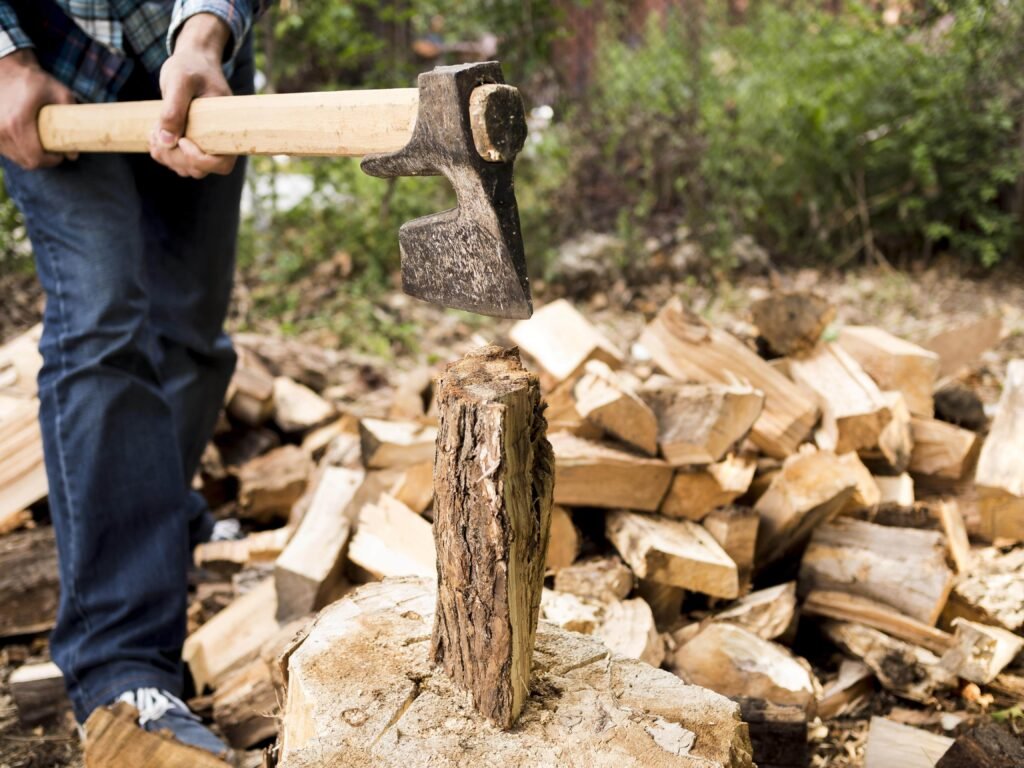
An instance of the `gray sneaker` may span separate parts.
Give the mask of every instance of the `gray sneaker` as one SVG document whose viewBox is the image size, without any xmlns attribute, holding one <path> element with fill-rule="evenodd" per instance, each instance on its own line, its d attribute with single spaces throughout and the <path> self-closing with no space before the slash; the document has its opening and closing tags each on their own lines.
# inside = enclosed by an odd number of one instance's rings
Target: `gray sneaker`
<svg viewBox="0 0 1024 768">
<path fill-rule="evenodd" d="M 148 687 L 123 692 L 114 702 L 125 702 L 136 708 L 139 713 L 139 725 L 145 730 L 155 733 L 167 729 L 181 742 L 207 751 L 225 760 L 230 760 L 232 750 L 211 731 L 203 725 L 199 717 L 192 713 L 184 702 L 169 692 L 153 687 Z"/>
</svg>

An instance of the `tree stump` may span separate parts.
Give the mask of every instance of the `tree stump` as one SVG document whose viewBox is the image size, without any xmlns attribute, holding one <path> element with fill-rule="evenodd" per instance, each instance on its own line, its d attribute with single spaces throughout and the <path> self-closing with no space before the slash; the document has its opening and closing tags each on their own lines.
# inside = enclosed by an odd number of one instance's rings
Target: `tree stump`
<svg viewBox="0 0 1024 768">
<path fill-rule="evenodd" d="M 438 599 L 430 655 L 460 688 L 469 692 L 478 711 L 502 729 L 513 726 L 529 693 L 531 665 L 550 528 L 553 479 L 553 454 L 545 435 L 546 425 L 537 377 L 523 369 L 518 351 L 488 345 L 449 365 L 437 381 L 439 425 L 434 471 L 434 531 L 438 568 Z"/>
</svg>

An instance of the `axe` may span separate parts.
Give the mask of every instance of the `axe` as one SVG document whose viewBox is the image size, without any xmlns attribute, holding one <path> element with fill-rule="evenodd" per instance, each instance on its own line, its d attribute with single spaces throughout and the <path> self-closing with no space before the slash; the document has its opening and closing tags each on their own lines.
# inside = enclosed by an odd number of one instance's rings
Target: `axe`
<svg viewBox="0 0 1024 768">
<path fill-rule="evenodd" d="M 360 166 L 368 174 L 380 177 L 444 175 L 456 190 L 457 208 L 406 222 L 399 230 L 403 291 L 415 297 L 445 306 L 498 317 L 525 318 L 532 314 L 532 304 L 513 183 L 513 160 L 527 137 L 524 110 L 518 90 L 505 84 L 498 62 L 439 67 L 418 77 L 418 88 L 225 97 L 195 100 L 190 106 L 185 134 L 208 154 L 254 155 L 365 156 Z M 39 114 L 39 129 L 43 147 L 50 152 L 148 152 L 148 136 L 159 117 L 160 101 L 45 106 Z"/>
</svg>

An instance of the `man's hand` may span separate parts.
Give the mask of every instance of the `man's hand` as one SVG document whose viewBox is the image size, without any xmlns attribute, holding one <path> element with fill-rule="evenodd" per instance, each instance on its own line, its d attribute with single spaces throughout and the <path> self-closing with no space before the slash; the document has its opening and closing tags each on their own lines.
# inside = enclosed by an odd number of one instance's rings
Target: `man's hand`
<svg viewBox="0 0 1024 768">
<path fill-rule="evenodd" d="M 46 152 L 42 147 L 37 125 L 37 120 L 40 109 L 47 104 L 71 104 L 76 101 L 72 92 L 42 69 L 31 50 L 20 50 L 0 58 L 0 155 L 5 156 L 24 169 L 30 170 L 57 165 L 64 159 L 63 155 Z"/>
<path fill-rule="evenodd" d="M 150 153 L 153 159 L 170 168 L 183 177 L 202 178 L 211 173 L 229 174 L 237 161 L 234 156 L 215 156 L 206 154 L 193 142 L 184 136 L 189 105 L 194 98 L 231 95 L 231 91 L 222 69 L 223 52 L 230 36 L 229 27 L 213 14 L 200 13 L 188 19 L 182 27 L 175 42 L 174 53 L 164 64 L 160 73 L 160 83 L 163 100 L 163 108 L 159 122 L 150 135 Z"/>
</svg>

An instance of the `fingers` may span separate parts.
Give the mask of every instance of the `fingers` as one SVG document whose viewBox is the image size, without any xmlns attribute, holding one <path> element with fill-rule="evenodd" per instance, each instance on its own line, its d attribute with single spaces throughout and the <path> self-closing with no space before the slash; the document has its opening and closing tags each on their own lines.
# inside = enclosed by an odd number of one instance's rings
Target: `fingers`
<svg viewBox="0 0 1024 768">
<path fill-rule="evenodd" d="M 162 88 L 162 109 L 156 129 L 161 144 L 172 148 L 180 137 L 184 135 L 189 107 L 193 98 L 197 95 L 198 85 L 195 76 L 185 75 L 178 77 L 168 77 Z"/>
<path fill-rule="evenodd" d="M 160 130 L 156 128 L 150 136 L 150 153 L 153 159 L 175 171 L 179 176 L 200 179 L 210 174 L 227 175 L 233 170 L 236 160 L 235 156 L 220 156 L 205 154 L 191 139 L 183 138 L 175 142 L 173 146 L 166 143 Z"/>
</svg>

